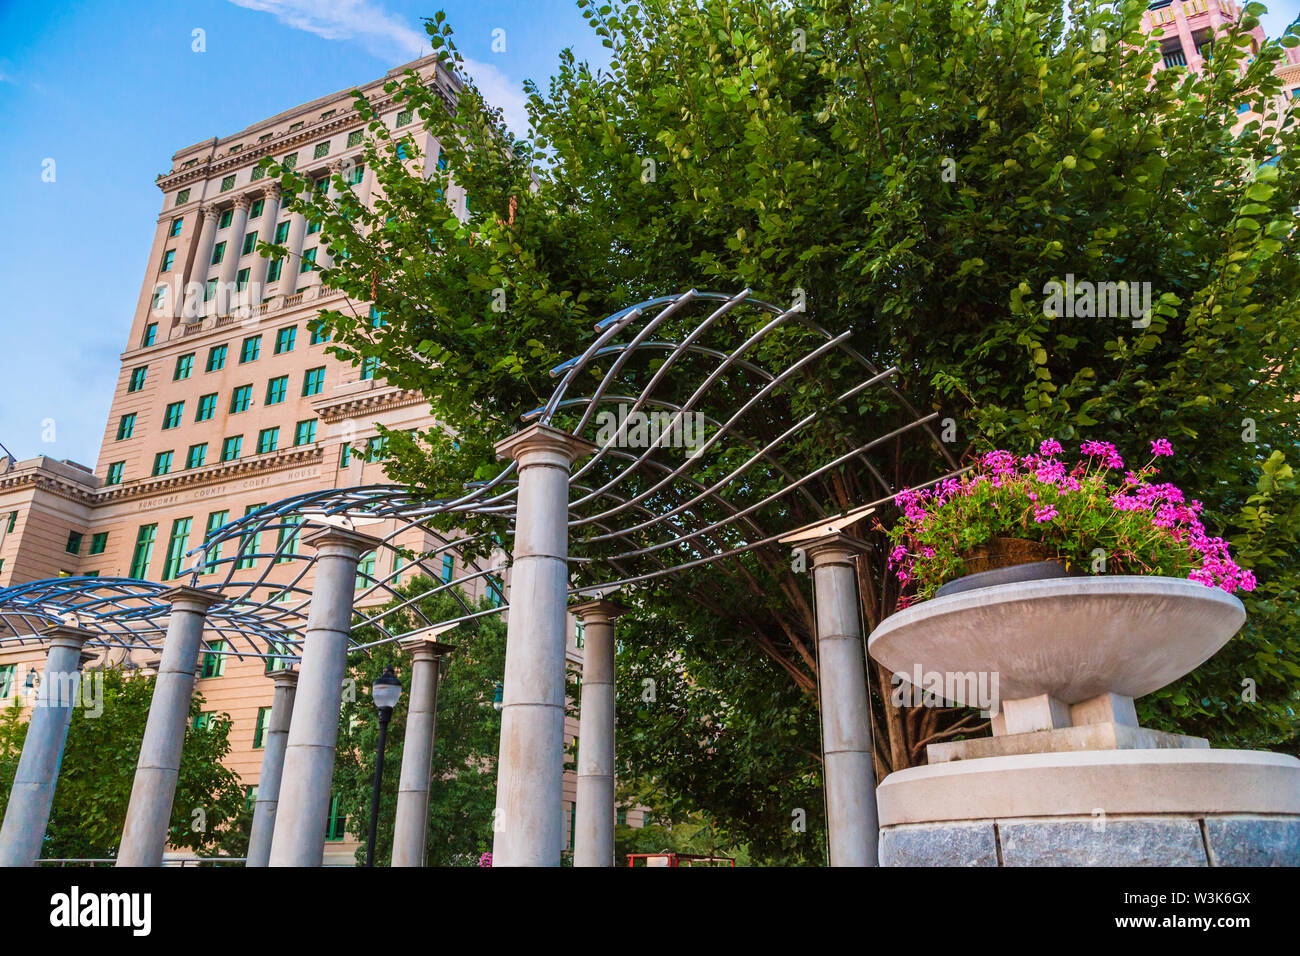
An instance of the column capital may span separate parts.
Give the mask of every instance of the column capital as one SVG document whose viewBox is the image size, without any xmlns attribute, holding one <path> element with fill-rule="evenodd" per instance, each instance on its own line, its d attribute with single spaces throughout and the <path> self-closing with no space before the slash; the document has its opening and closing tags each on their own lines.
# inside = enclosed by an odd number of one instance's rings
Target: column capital
<svg viewBox="0 0 1300 956">
<path fill-rule="evenodd" d="M 263 188 L 263 196 L 265 199 L 278 201 L 282 195 L 282 189 L 279 183 L 273 181 L 267 183 Z"/>
<path fill-rule="evenodd" d="M 344 168 L 345 164 L 342 159 L 336 159 L 330 161 L 327 165 L 327 170 L 330 175 L 336 175 L 341 173 Z"/>
<path fill-rule="evenodd" d="M 199 205 L 199 212 L 205 220 L 214 217 L 218 214 L 218 208 L 216 203 L 212 202 L 204 202 Z"/>
<path fill-rule="evenodd" d="M 358 559 L 365 552 L 376 549 L 382 543 L 380 539 L 354 530 L 327 524 L 310 531 L 303 535 L 301 541 L 315 549 L 319 555 L 330 553 L 343 553 Z"/>
<path fill-rule="evenodd" d="M 41 636 L 47 639 L 47 647 L 61 646 L 81 650 L 88 641 L 99 636 L 94 632 L 63 624 L 56 624 L 45 628 L 40 631 Z"/>
<path fill-rule="evenodd" d="M 247 211 L 251 206 L 253 200 L 249 194 L 242 194 L 235 199 L 234 204 L 235 207 Z"/>
<path fill-rule="evenodd" d="M 521 430 L 496 443 L 493 447 L 499 458 L 509 458 L 521 464 L 526 456 L 541 453 L 563 456 L 569 465 L 579 459 L 596 452 L 597 445 L 547 424 L 536 423 Z"/>
<path fill-rule="evenodd" d="M 568 606 L 568 611 L 581 619 L 584 624 L 611 622 L 629 611 L 627 607 L 603 598 L 597 598 Z"/>
<path fill-rule="evenodd" d="M 861 539 L 843 532 L 833 531 L 828 534 L 794 543 L 795 547 L 802 548 L 811 559 L 814 568 L 832 564 L 847 564 L 857 555 L 869 549 L 870 545 Z"/>
<path fill-rule="evenodd" d="M 416 637 L 399 641 L 399 646 L 411 652 L 416 659 L 438 660 L 449 655 L 457 649 L 457 645 L 440 643 L 432 637 Z"/>
<path fill-rule="evenodd" d="M 196 588 L 188 586 L 176 586 L 161 592 L 158 596 L 171 604 L 174 608 L 178 607 L 182 609 L 205 613 L 212 607 L 221 603 L 225 600 L 221 593 L 215 590 Z"/>
<path fill-rule="evenodd" d="M 281 670 L 273 671 L 268 675 L 277 689 L 283 686 L 291 688 L 296 687 L 299 674 L 297 668 L 286 668 Z"/>
</svg>

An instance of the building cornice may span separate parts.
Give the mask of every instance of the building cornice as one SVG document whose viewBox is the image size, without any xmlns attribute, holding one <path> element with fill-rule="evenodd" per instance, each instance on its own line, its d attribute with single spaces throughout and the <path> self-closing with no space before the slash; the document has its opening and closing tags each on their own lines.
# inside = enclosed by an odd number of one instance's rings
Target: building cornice
<svg viewBox="0 0 1300 956">
<path fill-rule="evenodd" d="M 95 505 L 152 498 L 164 493 L 226 482 L 231 479 L 272 473 L 322 462 L 324 457 L 324 443 L 318 442 L 250 458 L 218 463 L 169 475 L 139 480 L 126 484 L 106 486 L 93 495 Z"/>
<path fill-rule="evenodd" d="M 328 424 L 335 424 L 360 415 L 399 409 L 425 403 L 426 399 L 420 391 L 387 386 L 380 386 L 371 391 L 337 396 L 325 396 L 312 402 L 312 408 L 320 419 Z"/>
</svg>

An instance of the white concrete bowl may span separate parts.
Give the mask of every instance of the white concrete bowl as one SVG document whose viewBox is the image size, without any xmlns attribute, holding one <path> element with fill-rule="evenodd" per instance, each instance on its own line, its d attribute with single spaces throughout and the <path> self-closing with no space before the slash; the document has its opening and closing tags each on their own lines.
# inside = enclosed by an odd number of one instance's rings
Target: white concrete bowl
<svg viewBox="0 0 1300 956">
<path fill-rule="evenodd" d="M 882 622 L 868 638 L 869 654 L 887 668 L 910 679 L 919 666 L 921 674 L 997 673 L 999 699 L 1012 700 L 1048 694 L 1069 705 L 1109 692 L 1137 698 L 1172 683 L 1211 657 L 1238 631 L 1246 619 L 1242 602 L 1222 590 L 1183 579 L 1117 575 L 1049 579 L 988 587 L 929 600 L 896 613 Z"/>
</svg>

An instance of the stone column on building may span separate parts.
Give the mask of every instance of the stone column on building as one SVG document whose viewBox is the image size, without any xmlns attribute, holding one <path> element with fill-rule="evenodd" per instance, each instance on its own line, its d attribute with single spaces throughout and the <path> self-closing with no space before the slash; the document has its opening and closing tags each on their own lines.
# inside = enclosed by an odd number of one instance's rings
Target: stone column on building
<svg viewBox="0 0 1300 956">
<path fill-rule="evenodd" d="M 574 605 L 570 609 L 584 624 L 583 668 L 580 695 L 580 716 L 576 803 L 574 822 L 574 866 L 589 867 L 614 866 L 615 790 L 614 763 L 615 753 L 615 621 L 626 609 L 610 601 L 598 599 Z"/>
<path fill-rule="evenodd" d="M 211 262 L 219 218 L 219 212 L 214 204 L 202 204 L 199 209 L 202 220 L 188 276 L 186 277 L 181 296 L 183 317 L 187 321 L 196 321 L 201 317 L 204 291 Z"/>
<path fill-rule="evenodd" d="M 395 867 L 421 867 L 425 866 L 432 762 L 436 732 L 437 697 L 442 658 L 455 648 L 426 638 L 419 638 L 405 644 L 412 652 L 410 695 L 403 749 L 394 828 L 394 837 L 391 864 Z"/>
<path fill-rule="evenodd" d="M 116 863 L 120 866 L 161 866 L 172 812 L 185 733 L 187 728 L 207 611 L 222 600 L 217 592 L 181 586 L 164 591 L 161 596 L 171 604 L 171 611 L 141 747 Z"/>
<path fill-rule="evenodd" d="M 831 866 L 878 866 L 878 824 L 865 659 L 854 558 L 866 545 L 860 540 L 840 532 L 832 532 L 803 545 L 812 564 L 817 637 L 819 693 L 821 709 L 825 783 Z"/>
<path fill-rule="evenodd" d="M 564 724 L 568 518 L 568 484 L 572 462 L 594 451 L 595 446 L 549 425 L 535 424 L 496 444 L 497 454 L 515 460 L 518 476 L 511 597 L 508 625 L 498 772 L 493 866 L 559 866 L 563 832 L 562 781 Z"/>
<path fill-rule="evenodd" d="M 379 546 L 379 539 L 347 529 L 327 525 L 304 536 L 302 542 L 316 551 L 313 587 L 286 750 L 269 862 L 270 866 L 321 866 L 329 812 L 335 751 L 358 562 L 362 554 Z"/>
<path fill-rule="evenodd" d="M 337 203 L 340 193 L 334 181 L 335 177 L 341 175 L 344 168 L 343 160 L 333 160 L 328 165 L 328 175 L 327 198 L 333 203 Z M 329 268 L 333 263 L 332 257 L 328 252 L 323 241 L 318 244 L 318 250 L 316 260 L 317 266 L 321 268 Z"/>
<path fill-rule="evenodd" d="M 288 252 L 281 270 L 281 293 L 290 296 L 297 290 L 301 272 L 301 259 L 306 229 L 306 219 L 300 211 L 293 211 L 290 216 L 288 233 L 285 244 Z"/>
<path fill-rule="evenodd" d="M 274 244 L 278 222 L 281 194 L 281 188 L 278 183 L 269 183 L 265 186 L 263 194 L 264 206 L 259 228 L 259 240 Z M 254 290 L 257 300 L 253 305 L 260 303 L 266 296 L 267 277 L 271 259 L 259 256 L 252 265 L 250 276 L 250 288 Z"/>
<path fill-rule="evenodd" d="M 94 635 L 81 629 L 59 625 L 42 631 L 47 640 L 46 661 L 35 705 L 32 709 L 27 731 L 0 830 L 0 867 L 32 866 L 40 858 L 73 709 L 78 696 L 81 664 L 92 656 L 84 652 L 85 643 Z"/>
<path fill-rule="evenodd" d="M 289 731 L 298 676 L 298 671 L 284 668 L 271 674 L 274 688 L 271 708 L 263 742 L 264 751 L 258 782 L 246 862 L 247 867 L 264 867 L 268 865 Z"/>
<path fill-rule="evenodd" d="M 218 314 L 227 314 L 234 308 L 236 301 L 234 286 L 238 272 L 244 238 L 248 221 L 248 214 L 252 200 L 248 195 L 242 195 L 235 200 L 231 224 L 229 228 L 225 254 L 220 265 L 218 295 Z"/>
</svg>

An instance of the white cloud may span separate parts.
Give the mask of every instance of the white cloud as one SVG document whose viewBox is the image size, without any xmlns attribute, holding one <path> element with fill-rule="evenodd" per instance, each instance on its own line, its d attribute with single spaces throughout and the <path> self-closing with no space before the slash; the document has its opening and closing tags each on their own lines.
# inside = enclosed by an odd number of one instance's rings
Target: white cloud
<svg viewBox="0 0 1300 956">
<path fill-rule="evenodd" d="M 463 70 L 475 83 L 487 103 L 502 110 L 507 127 L 517 135 L 523 135 L 528 131 L 529 123 L 526 107 L 527 100 L 524 94 L 522 82 L 513 81 L 494 65 L 466 58 L 463 63 Z"/>
<path fill-rule="evenodd" d="M 386 59 L 404 62 L 432 52 L 427 35 L 368 0 L 229 0 L 234 4 L 247 9 L 270 13 L 287 26 L 314 34 L 325 39 L 356 41 L 373 54 Z"/>
</svg>

